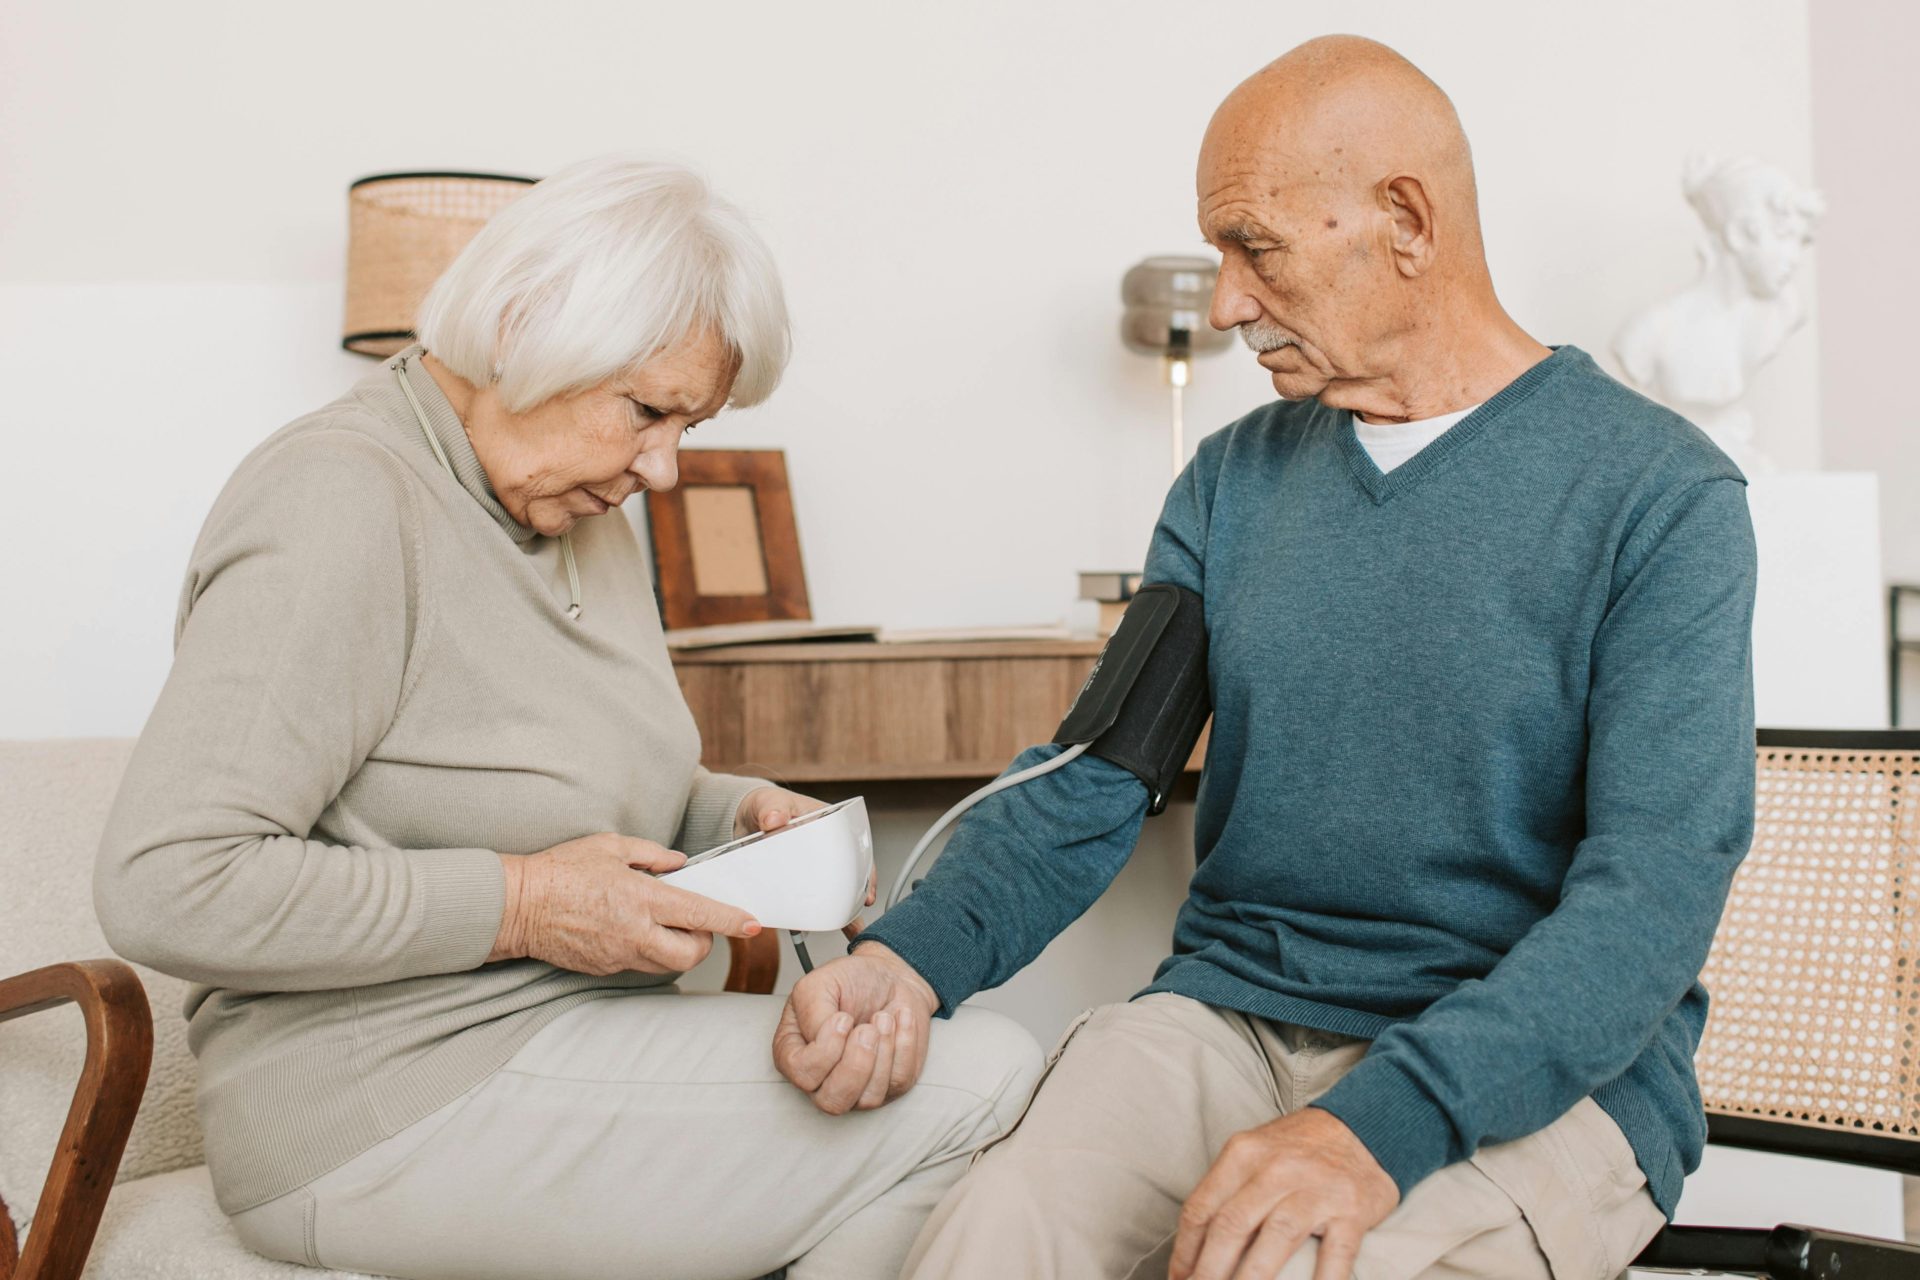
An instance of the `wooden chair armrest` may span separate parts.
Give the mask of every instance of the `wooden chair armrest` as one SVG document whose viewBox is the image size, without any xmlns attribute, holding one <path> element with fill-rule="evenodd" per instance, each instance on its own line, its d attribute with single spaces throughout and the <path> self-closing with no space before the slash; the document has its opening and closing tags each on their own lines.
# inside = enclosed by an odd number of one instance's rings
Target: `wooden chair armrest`
<svg viewBox="0 0 1920 1280">
<path fill-rule="evenodd" d="M 102 959 L 52 965 L 0 981 L 0 1022 L 71 1002 L 80 1005 L 88 1035 L 85 1061 L 36 1210 L 23 1256 L 19 1253 L 5 1205 L 0 1205 L 0 1280 L 77 1280 L 83 1269 L 145 1088 L 152 1051 L 152 1019 L 144 988 L 134 971 L 120 960 Z"/>
<path fill-rule="evenodd" d="M 724 989 L 730 993 L 770 994 L 777 980 L 781 959 L 778 930 L 764 929 L 752 939 L 729 938 L 730 966 Z"/>
</svg>

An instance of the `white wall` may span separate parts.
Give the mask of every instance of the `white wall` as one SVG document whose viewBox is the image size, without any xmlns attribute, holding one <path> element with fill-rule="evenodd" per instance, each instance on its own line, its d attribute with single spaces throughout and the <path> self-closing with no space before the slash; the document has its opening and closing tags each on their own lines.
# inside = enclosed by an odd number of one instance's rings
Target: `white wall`
<svg viewBox="0 0 1920 1280">
<path fill-rule="evenodd" d="M 1074 569 L 1137 563 L 1164 485 L 1164 408 L 1155 362 L 1125 354 L 1115 334 L 1119 274 L 1144 254 L 1193 248 L 1192 156 L 1210 109 L 1238 79 L 1303 37 L 1346 26 L 1396 43 L 1454 94 L 1476 148 L 1496 277 L 1513 312 L 1544 339 L 1601 351 L 1628 310 L 1689 277 L 1693 228 L 1676 186 L 1682 156 L 1696 145 L 1764 156 L 1805 177 L 1810 167 L 1804 0 L 1554 6 L 1507 0 L 1473 6 L 1092 3 L 646 3 L 552 0 L 542 4 L 122 4 L 14 0 L 0 9 L 0 478 L 15 539 L 0 605 L 0 736 L 136 732 L 165 673 L 174 591 L 200 517 L 235 460 L 276 425 L 331 396 L 367 366 L 336 350 L 346 183 L 380 169 L 466 167 L 537 173 L 608 148 L 641 148 L 691 159 L 759 218 L 784 267 L 796 320 L 797 356 L 787 384 L 769 405 L 704 428 L 695 444 L 787 447 L 817 617 L 905 625 L 1054 619 L 1068 607 Z M 1767 443 L 1792 466 L 1818 459 L 1814 334 L 1803 335 L 1765 375 L 1759 394 Z M 1242 353 L 1200 367 L 1188 422 L 1212 428 L 1269 398 L 1267 379 Z"/>
<path fill-rule="evenodd" d="M 1765 728 L 1885 728 L 1888 724 L 1886 629 L 1879 544 L 1880 500 L 1878 477 L 1870 473 L 1829 471 L 1762 474 L 1750 477 L 1748 496 L 1757 547 L 1759 574 L 1753 621 L 1753 656 L 1756 722 Z"/>
<path fill-rule="evenodd" d="M 1905 0 L 1858 0 L 1811 7 L 1812 89 L 1817 149 L 1816 178 L 1830 205 L 1821 234 L 1820 308 L 1823 316 L 1820 367 L 1827 462 L 1837 468 L 1877 471 L 1881 477 L 1885 571 L 1891 580 L 1920 584 L 1920 414 L 1908 389 L 1915 342 L 1920 336 L 1914 308 L 1920 296 L 1920 262 L 1906 248 L 1911 238 L 1911 209 L 1920 203 L 1920 167 L 1915 167 L 1911 122 L 1920 119 L 1920 81 L 1912 73 L 1911 58 L 1920 45 L 1920 9 Z M 1908 657 L 1905 672 L 1906 721 L 1920 726 L 1920 658 Z"/>
</svg>

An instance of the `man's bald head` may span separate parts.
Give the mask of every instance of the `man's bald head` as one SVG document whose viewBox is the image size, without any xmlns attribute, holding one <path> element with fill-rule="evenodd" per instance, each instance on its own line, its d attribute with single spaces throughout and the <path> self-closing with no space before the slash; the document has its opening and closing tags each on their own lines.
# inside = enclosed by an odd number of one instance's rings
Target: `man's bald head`
<svg viewBox="0 0 1920 1280">
<path fill-rule="evenodd" d="M 1302 44 L 1242 82 L 1217 109 L 1203 141 L 1197 177 L 1201 230 L 1225 257 L 1212 320 L 1220 328 L 1241 326 L 1285 397 L 1316 395 L 1331 382 L 1376 377 L 1386 352 L 1464 301 L 1490 301 L 1470 148 L 1452 103 L 1441 89 L 1401 55 L 1377 42 L 1353 36 L 1328 36 Z"/>
<path fill-rule="evenodd" d="M 1434 198 L 1443 201 L 1449 222 L 1459 218 L 1478 238 L 1477 212 L 1470 148 L 1451 100 L 1431 79 L 1393 49 L 1363 37 L 1338 35 L 1311 40 L 1272 62 L 1238 86 L 1218 108 L 1207 131 L 1200 162 L 1203 201 L 1209 168 L 1217 179 L 1236 170 L 1258 169 L 1274 180 L 1341 188 L 1363 196 L 1394 175 L 1410 174 L 1427 183 Z"/>
</svg>

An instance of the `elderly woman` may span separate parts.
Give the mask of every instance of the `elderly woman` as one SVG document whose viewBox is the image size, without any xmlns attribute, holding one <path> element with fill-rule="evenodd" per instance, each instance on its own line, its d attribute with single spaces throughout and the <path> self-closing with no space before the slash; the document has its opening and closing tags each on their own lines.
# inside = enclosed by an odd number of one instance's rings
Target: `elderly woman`
<svg viewBox="0 0 1920 1280">
<path fill-rule="evenodd" d="M 657 882 L 685 856 L 817 804 L 760 780 L 709 773 L 664 648 L 645 559 L 618 507 L 639 489 L 671 489 L 681 435 L 730 404 L 757 404 L 774 390 L 789 349 L 783 299 L 768 252 L 740 214 L 679 167 L 603 158 L 555 174 L 492 220 L 437 284 L 418 318 L 422 342 L 266 440 L 240 466 L 214 505 L 192 556 L 179 606 L 174 667 L 128 770 L 99 855 L 96 907 L 117 951 L 197 984 L 187 1004 L 209 1163 L 220 1203 L 251 1248 L 280 1259 L 409 1277 L 756 1276 L 797 1260 L 793 1276 L 894 1276 L 921 1220 L 979 1146 L 1009 1128 L 1040 1065 L 1033 1042 L 1011 1022 L 974 1010 L 934 1029 L 922 1086 L 884 1111 L 894 1045 L 911 1046 L 916 1028 L 890 1023 L 836 1031 L 861 1061 L 838 1106 L 821 1106 L 782 1080 L 768 1054 L 782 1002 L 772 997 L 678 994 L 673 979 L 706 956 L 716 934 L 751 936 L 759 926 L 740 911 Z"/>
</svg>

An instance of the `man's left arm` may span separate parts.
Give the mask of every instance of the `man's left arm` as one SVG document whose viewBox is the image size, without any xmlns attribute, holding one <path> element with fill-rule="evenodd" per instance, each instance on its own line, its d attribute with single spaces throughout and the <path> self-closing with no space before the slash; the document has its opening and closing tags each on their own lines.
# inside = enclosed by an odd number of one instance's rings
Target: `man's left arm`
<svg viewBox="0 0 1920 1280">
<path fill-rule="evenodd" d="M 1756 575 L 1755 553 L 1743 482 L 1724 478 L 1696 482 L 1650 512 L 1620 558 L 1617 593 L 1593 641 L 1585 775 L 1587 823 L 1555 909 L 1524 936 L 1484 979 L 1465 982 L 1416 1018 L 1382 1033 L 1361 1063 L 1314 1104 L 1343 1121 L 1405 1193 L 1431 1172 L 1470 1156 L 1480 1145 L 1516 1139 L 1545 1127 L 1632 1064 L 1702 971 L 1733 876 L 1752 839 L 1754 779 L 1751 624 Z"/>
</svg>

